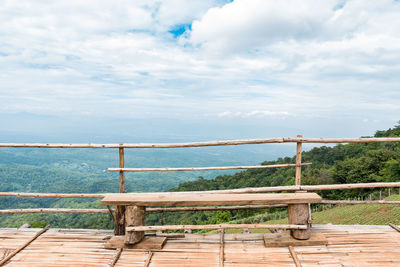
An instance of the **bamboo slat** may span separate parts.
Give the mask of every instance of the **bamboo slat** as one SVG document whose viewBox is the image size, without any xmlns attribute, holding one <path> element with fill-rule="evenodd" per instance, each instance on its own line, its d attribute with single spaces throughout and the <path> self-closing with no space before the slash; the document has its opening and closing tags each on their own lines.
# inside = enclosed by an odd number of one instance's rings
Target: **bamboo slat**
<svg viewBox="0 0 400 267">
<path fill-rule="evenodd" d="M 297 256 L 295 251 L 294 250 L 293 246 L 289 246 L 288 248 L 291 255 L 296 266 L 297 267 L 301 267 L 301 264 Z"/>
<path fill-rule="evenodd" d="M 110 267 L 114 267 L 118 261 L 122 253 L 123 249 L 124 248 L 118 248 L 116 253 L 110 265 L 108 266 Z"/>
<path fill-rule="evenodd" d="M 398 267 L 400 260 L 400 235 L 387 225 L 313 225 L 313 232 L 323 234 L 329 242 L 326 246 L 299 246 L 294 248 L 296 255 L 303 266 L 328 266 L 332 267 L 349 266 L 371 266 Z M 19 267 L 67 266 L 85 266 L 89 267 L 106 266 L 111 262 L 116 255 L 116 251 L 103 248 L 106 239 L 113 231 L 84 229 L 49 229 L 47 233 L 36 240 L 10 260 L 7 265 Z M 177 266 L 218 266 L 220 262 L 220 234 L 186 234 L 184 238 L 170 238 L 162 249 L 153 250 L 150 266 L 168 267 Z M 294 265 L 290 252 L 287 247 L 265 247 L 263 240 L 264 234 L 224 234 L 224 267 L 271 266 L 289 267 Z M 34 229 L 0 229 L 0 254 L 7 249 L 15 249 L 38 232 Z M 116 265 L 120 267 L 129 266 L 144 266 L 149 255 L 148 249 L 125 249 L 121 255 Z"/>
<path fill-rule="evenodd" d="M 148 254 L 147 258 L 145 262 L 144 267 L 149 267 L 151 260 L 153 256 L 153 252 L 151 251 L 149 251 Z"/>
<path fill-rule="evenodd" d="M 21 251 L 31 243 L 37 238 L 49 229 L 49 225 L 47 225 L 47 226 L 34 235 L 31 239 L 27 241 L 22 245 L 18 248 L 9 254 L 4 258 L 0 261 L 0 266 L 2 266 L 8 261 L 12 258 L 18 253 Z"/>
</svg>

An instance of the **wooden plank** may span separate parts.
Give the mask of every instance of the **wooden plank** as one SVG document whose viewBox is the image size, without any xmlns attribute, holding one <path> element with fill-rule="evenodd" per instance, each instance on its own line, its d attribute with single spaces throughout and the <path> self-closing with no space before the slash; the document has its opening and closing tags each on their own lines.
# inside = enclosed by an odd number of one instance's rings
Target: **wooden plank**
<svg viewBox="0 0 400 267">
<path fill-rule="evenodd" d="M 320 233 L 312 233 L 309 239 L 307 240 L 299 240 L 292 237 L 287 233 L 273 233 L 269 234 L 264 234 L 264 245 L 267 247 L 276 247 L 299 246 L 308 246 L 325 245 L 329 244 L 324 234 Z"/>
<path fill-rule="evenodd" d="M 150 206 L 159 206 L 168 205 L 173 206 L 196 205 L 229 205 L 252 204 L 285 204 L 308 203 L 317 203 L 322 201 L 321 197 L 315 193 L 296 193 L 274 194 L 240 194 L 236 195 L 230 194 L 207 194 L 203 193 L 183 194 L 178 192 L 173 194 L 169 193 L 137 193 L 115 194 L 110 194 L 106 196 L 101 200 L 101 204 L 106 205 L 127 205 Z"/>
<path fill-rule="evenodd" d="M 144 265 L 144 267 L 148 267 L 150 264 L 153 254 L 153 252 L 151 251 L 149 251 L 148 256 Z"/>
<path fill-rule="evenodd" d="M 292 258 L 296 266 L 297 267 L 301 267 L 301 264 L 295 252 L 293 247 L 291 246 L 288 247 L 288 248 Z"/>
<path fill-rule="evenodd" d="M 46 227 L 41 230 L 37 233 L 31 239 L 27 241 L 18 248 L 12 252 L 10 253 L 0 261 L 0 266 L 3 266 L 4 264 L 18 253 L 21 251 L 30 244 L 41 235 L 46 232 L 49 228 L 49 225 L 46 226 Z"/>
<path fill-rule="evenodd" d="M 159 236 L 145 236 L 142 241 L 136 244 L 130 245 L 129 244 L 125 244 L 125 237 L 123 236 L 113 236 L 108 242 L 104 244 L 104 248 L 109 249 L 123 248 L 132 249 L 142 249 L 149 250 L 162 249 L 167 240 L 167 237 Z"/>
<path fill-rule="evenodd" d="M 160 172 L 167 171 L 193 171 L 216 170 L 220 170 L 243 169 L 264 169 L 273 168 L 290 167 L 309 166 L 313 164 L 311 163 L 301 163 L 297 164 L 282 164 L 266 165 L 244 166 L 234 166 L 212 167 L 195 167 L 173 168 L 125 168 L 121 167 L 117 168 L 108 168 L 108 171 L 113 172 L 147 172 L 162 171 Z"/>
<path fill-rule="evenodd" d="M 181 230 L 194 229 L 198 230 L 209 229 L 242 229 L 246 228 L 259 229 L 303 229 L 303 230 L 307 229 L 307 225 L 302 225 L 280 224 L 276 225 L 258 224 L 216 224 L 212 225 L 170 225 L 148 226 L 144 226 L 126 227 L 126 232 L 135 231 L 156 231 L 161 230 L 159 231 L 174 230 Z"/>
<path fill-rule="evenodd" d="M 119 259 L 122 253 L 123 249 L 124 248 L 118 248 L 116 253 L 113 259 L 113 260 L 109 266 L 110 267 L 114 267 L 117 262 Z"/>
</svg>

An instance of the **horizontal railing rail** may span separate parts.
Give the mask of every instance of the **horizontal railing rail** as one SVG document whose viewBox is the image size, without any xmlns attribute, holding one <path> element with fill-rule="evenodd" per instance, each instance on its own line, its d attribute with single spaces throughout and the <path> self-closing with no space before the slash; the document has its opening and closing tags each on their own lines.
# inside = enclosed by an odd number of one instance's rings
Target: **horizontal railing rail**
<svg viewBox="0 0 400 267">
<path fill-rule="evenodd" d="M 159 172 L 166 171 L 193 171 L 216 170 L 220 170 L 243 169 L 262 169 L 275 168 L 288 167 L 305 166 L 309 166 L 313 164 L 311 163 L 302 163 L 300 164 L 283 164 L 267 165 L 245 166 L 233 166 L 211 167 L 193 167 L 171 168 L 108 168 L 108 171 L 113 172 L 118 172 L 122 171 L 127 172 L 154 172 L 161 171 Z"/>
<path fill-rule="evenodd" d="M 174 207 L 152 208 L 151 207 L 146 209 L 146 212 L 158 213 L 175 212 L 202 211 L 209 211 L 232 210 L 255 209 L 285 208 L 288 204 L 277 204 L 273 205 L 254 205 L 232 206 L 205 206 L 183 207 Z M 37 208 L 35 209 L 8 209 L 0 210 L 0 214 L 15 214 L 38 213 L 108 213 L 111 211 L 107 209 L 80 209 L 58 208 Z M 399 205 L 400 201 L 372 200 L 322 200 L 319 204 L 342 205 L 374 204 Z M 110 210 L 113 212 L 116 210 L 112 209 Z"/>
<path fill-rule="evenodd" d="M 209 193 L 213 193 L 217 194 L 222 193 L 226 194 L 227 193 L 237 194 L 244 193 L 266 193 L 270 192 L 291 191 L 312 191 L 335 190 L 349 189 L 364 188 L 391 188 L 400 187 L 400 182 L 392 182 L 388 183 L 369 183 L 347 184 L 337 184 L 315 185 L 293 186 L 260 187 L 253 187 L 236 189 L 220 190 L 198 191 L 189 191 L 180 192 L 178 193 L 184 194 Z M 109 194 L 114 194 L 112 193 L 87 193 L 83 194 L 77 193 L 36 193 L 14 192 L 0 192 L 0 196 L 28 197 L 56 198 L 102 198 Z M 165 192 L 162 194 L 174 194 L 178 192 L 176 192 Z M 143 194 L 152 194 L 152 191 L 147 193 L 140 193 Z"/>
<path fill-rule="evenodd" d="M 144 143 L 130 144 L 126 143 L 114 144 L 61 144 L 39 143 L 0 143 L 0 147 L 29 148 L 168 148 L 191 147 L 216 146 L 242 145 L 253 144 L 282 143 L 363 143 L 386 142 L 400 142 L 400 137 L 374 138 L 314 138 L 292 137 L 288 137 L 286 138 L 276 138 L 254 139 L 229 140 L 223 141 L 185 142 L 187 143 Z"/>
</svg>

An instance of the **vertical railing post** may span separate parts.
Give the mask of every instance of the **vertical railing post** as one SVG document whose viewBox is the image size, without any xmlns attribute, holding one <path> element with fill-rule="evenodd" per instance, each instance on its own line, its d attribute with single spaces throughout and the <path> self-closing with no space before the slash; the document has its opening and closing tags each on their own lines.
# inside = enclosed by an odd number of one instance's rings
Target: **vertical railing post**
<svg viewBox="0 0 400 267">
<path fill-rule="evenodd" d="M 301 185 L 301 171 L 302 153 L 302 142 L 300 141 L 301 142 L 297 142 L 296 155 L 296 166 L 295 183 L 298 187 L 299 186 Z M 298 138 L 302 138 L 304 136 L 300 135 L 297 135 Z"/>
<path fill-rule="evenodd" d="M 125 193 L 125 184 L 124 175 L 124 171 L 121 170 L 119 173 L 120 191 L 120 193 Z M 119 149 L 119 168 L 124 168 L 124 149 L 125 148 L 121 147 Z M 120 146 L 124 145 L 121 142 Z"/>
<path fill-rule="evenodd" d="M 114 234 L 117 235 L 124 235 L 125 233 L 125 206 L 116 206 L 115 216 L 116 220 L 116 225 L 114 225 Z M 120 143 L 119 152 L 119 168 L 124 168 L 124 147 L 122 147 L 123 143 Z M 125 186 L 124 171 L 120 171 L 119 174 L 120 193 L 125 193 Z"/>
</svg>

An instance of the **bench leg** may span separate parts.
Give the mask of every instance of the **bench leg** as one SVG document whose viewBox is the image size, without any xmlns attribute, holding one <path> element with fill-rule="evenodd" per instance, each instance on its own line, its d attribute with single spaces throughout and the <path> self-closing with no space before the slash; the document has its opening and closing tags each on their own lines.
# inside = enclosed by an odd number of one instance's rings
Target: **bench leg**
<svg viewBox="0 0 400 267">
<path fill-rule="evenodd" d="M 114 231 L 114 235 L 125 235 L 125 220 L 124 216 L 125 212 L 125 206 L 117 206 L 119 205 L 115 206 L 115 212 Z"/>
<path fill-rule="evenodd" d="M 309 204 L 305 203 L 307 204 L 289 204 L 288 207 L 288 212 L 289 224 L 307 225 L 309 229 L 303 230 L 291 230 L 291 236 L 296 239 L 305 240 L 310 238 L 311 234 L 310 226 L 309 221 L 310 214 L 309 211 Z"/>
<path fill-rule="evenodd" d="M 143 226 L 145 223 L 145 215 L 146 211 L 144 206 L 126 206 L 125 215 L 126 227 L 133 226 Z M 125 237 L 125 243 L 128 244 L 134 244 L 139 242 L 143 239 L 144 235 L 144 232 L 126 232 Z"/>
</svg>

